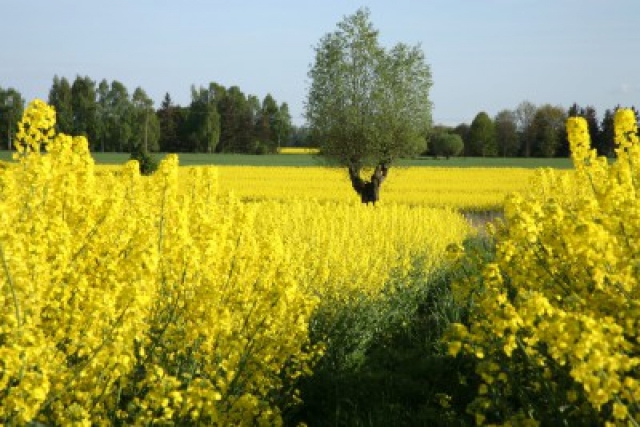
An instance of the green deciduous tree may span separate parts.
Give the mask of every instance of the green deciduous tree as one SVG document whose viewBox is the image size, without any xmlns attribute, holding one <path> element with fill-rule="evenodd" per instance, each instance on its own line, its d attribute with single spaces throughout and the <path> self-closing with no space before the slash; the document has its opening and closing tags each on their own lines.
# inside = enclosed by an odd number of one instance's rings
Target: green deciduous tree
<svg viewBox="0 0 640 427">
<path fill-rule="evenodd" d="M 160 135 L 160 130 L 158 120 L 153 106 L 153 102 L 142 88 L 138 87 L 134 90 L 131 100 L 133 120 L 131 146 L 130 152 L 139 151 L 143 152 L 158 151 L 159 148 L 158 143 Z"/>
<path fill-rule="evenodd" d="M 109 126 L 108 115 L 110 110 L 108 101 L 110 86 L 106 79 L 102 79 L 98 85 L 96 93 L 97 97 L 96 110 L 96 129 L 97 147 L 103 152 L 105 151 L 106 143 L 108 136 Z"/>
<path fill-rule="evenodd" d="M 20 93 L 16 90 L 12 88 L 4 89 L 0 86 L 0 141 L 3 141 L 2 146 L 10 150 L 14 147 L 14 142 L 17 129 L 17 122 L 21 119 L 24 109 L 25 102 Z"/>
<path fill-rule="evenodd" d="M 429 142 L 430 151 L 436 156 L 443 156 L 448 159 L 453 156 L 457 156 L 464 150 L 464 144 L 462 139 L 459 135 L 445 131 L 441 131 L 430 135 Z"/>
<path fill-rule="evenodd" d="M 305 147 L 309 147 L 313 146 L 313 143 L 309 129 L 307 126 L 300 126 L 292 125 L 291 128 L 290 137 L 288 143 L 283 143 L 283 146 Z"/>
<path fill-rule="evenodd" d="M 49 104 L 55 108 L 56 112 L 56 128 L 58 132 L 69 134 L 73 133 L 73 110 L 71 86 L 67 78 L 63 77 L 61 78 L 56 75 L 54 77 L 52 86 L 49 92 L 48 100 Z"/>
<path fill-rule="evenodd" d="M 97 116 L 96 93 L 96 83 L 87 76 L 83 77 L 77 76 L 73 83 L 71 88 L 72 98 L 73 124 L 73 129 L 72 134 L 77 135 L 83 135 L 87 137 L 93 150 L 97 142 L 96 134 L 97 132 Z"/>
<path fill-rule="evenodd" d="M 518 133 L 521 141 L 521 152 L 524 157 L 530 157 L 532 153 L 532 145 L 533 137 L 531 127 L 537 108 L 533 103 L 525 100 L 518 105 L 515 111 L 517 122 Z"/>
<path fill-rule="evenodd" d="M 545 104 L 537 109 L 532 123 L 533 147 L 533 151 L 535 155 L 543 157 L 554 157 L 563 144 L 567 146 L 566 139 L 565 122 L 567 117 L 565 111 L 562 107 Z"/>
<path fill-rule="evenodd" d="M 177 152 L 186 151 L 181 140 L 180 130 L 184 125 L 184 118 L 180 107 L 173 104 L 170 94 L 166 93 L 160 107 L 156 113 L 159 122 L 160 132 L 160 137 L 159 141 L 160 151 L 167 152 Z"/>
<path fill-rule="evenodd" d="M 280 111 L 277 103 L 271 94 L 267 94 L 263 100 L 261 107 L 257 115 L 256 135 L 259 142 L 257 149 L 262 152 L 274 152 L 277 150 L 278 142 L 278 137 L 277 132 L 279 116 Z"/>
<path fill-rule="evenodd" d="M 107 97 L 107 110 L 105 119 L 106 135 L 106 151 L 113 151 L 124 152 L 130 148 L 133 135 L 133 120 L 134 122 L 133 108 L 127 88 L 120 82 L 115 80 L 111 82 L 109 93 Z"/>
<path fill-rule="evenodd" d="M 280 104 L 278 115 L 275 124 L 275 133 L 277 141 L 278 147 L 279 148 L 283 145 L 287 144 L 291 137 L 292 130 L 292 126 L 291 117 L 288 104 L 284 102 Z"/>
<path fill-rule="evenodd" d="M 306 103 L 306 116 L 313 138 L 321 150 L 321 154 L 331 163 L 347 167 L 355 190 L 361 195 L 363 202 L 376 201 L 380 183 L 384 178 L 392 161 L 397 158 L 421 153 L 426 148 L 426 137 L 431 124 L 431 104 L 429 100 L 429 91 L 432 84 L 430 69 L 420 48 L 399 44 L 388 50 L 383 48 L 378 41 L 378 32 L 370 22 L 368 9 L 360 9 L 355 14 L 346 17 L 339 23 L 335 31 L 324 36 L 315 49 L 315 60 L 309 72 L 311 82 Z M 369 166 L 376 169 L 369 183 L 360 178 L 361 168 Z"/>
<path fill-rule="evenodd" d="M 470 127 L 470 125 L 466 123 L 462 123 L 458 125 L 452 130 L 452 133 L 459 135 L 462 139 L 464 146 L 463 150 L 462 155 L 468 155 L 467 150 L 468 152 L 468 139 Z"/>
<path fill-rule="evenodd" d="M 494 120 L 494 125 L 495 129 L 498 154 L 504 157 L 510 157 L 515 156 L 518 154 L 520 147 L 520 143 L 517 130 L 517 118 L 515 112 L 510 110 L 501 110 L 496 116 Z"/>
<path fill-rule="evenodd" d="M 615 110 L 607 109 L 604 114 L 601 124 L 601 135 L 603 154 L 612 157 L 616 153 L 614 152 L 615 146 L 615 133 L 614 122 Z"/>
<path fill-rule="evenodd" d="M 486 112 L 479 112 L 472 122 L 469 132 L 468 140 L 469 148 L 467 154 L 471 156 L 480 156 L 484 157 L 489 156 L 496 156 L 497 154 L 496 136 L 494 123 Z"/>
<path fill-rule="evenodd" d="M 251 105 L 249 101 L 238 86 L 233 86 L 228 89 L 218 105 L 221 123 L 221 130 L 219 147 L 218 151 L 225 152 L 231 152 L 246 153 L 250 152 L 254 146 L 253 142 L 255 131 L 254 118 Z"/>
<path fill-rule="evenodd" d="M 214 84 L 210 84 L 208 88 L 201 87 L 199 88 L 192 87 L 191 94 L 191 102 L 187 119 L 187 124 L 189 131 L 188 136 L 190 151 L 211 153 L 215 151 L 220 139 L 221 129 L 220 117 L 217 106 L 219 101 L 217 97 L 220 93 L 219 88 Z"/>
</svg>

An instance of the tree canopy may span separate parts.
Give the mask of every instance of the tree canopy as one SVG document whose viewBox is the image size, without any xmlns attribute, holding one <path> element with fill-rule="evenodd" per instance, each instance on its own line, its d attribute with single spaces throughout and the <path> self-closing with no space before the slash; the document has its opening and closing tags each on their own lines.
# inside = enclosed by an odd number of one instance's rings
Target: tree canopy
<svg viewBox="0 0 640 427">
<path fill-rule="evenodd" d="M 458 156 L 464 148 L 463 138 L 457 134 L 444 131 L 439 131 L 433 133 L 430 137 L 429 142 L 430 150 L 435 157 L 442 156 L 446 157 L 448 159 L 453 156 Z"/>
<path fill-rule="evenodd" d="M 315 49 L 315 60 L 309 72 L 311 82 L 306 103 L 306 116 L 313 140 L 318 144 L 322 155 L 328 160 L 339 165 L 360 168 L 365 166 L 388 165 L 396 158 L 415 155 L 425 150 L 427 134 L 431 124 L 431 104 L 429 100 L 429 91 L 432 85 L 430 69 L 419 46 L 410 46 L 400 43 L 390 49 L 383 48 L 378 41 L 378 32 L 370 22 L 370 15 L 368 9 L 361 9 L 339 23 L 336 30 L 324 36 Z"/>
<path fill-rule="evenodd" d="M 497 150 L 495 130 L 493 122 L 486 112 L 481 112 L 476 115 L 470 127 L 468 138 L 469 144 L 469 154 L 472 156 L 493 156 L 497 155 Z"/>
<path fill-rule="evenodd" d="M 10 88 L 4 89 L 0 86 L 0 140 L 6 139 L 6 143 L 1 146 L 11 149 L 14 138 L 17 131 L 17 124 L 23 113 L 24 109 L 24 100 L 21 95 L 16 89 Z"/>
</svg>

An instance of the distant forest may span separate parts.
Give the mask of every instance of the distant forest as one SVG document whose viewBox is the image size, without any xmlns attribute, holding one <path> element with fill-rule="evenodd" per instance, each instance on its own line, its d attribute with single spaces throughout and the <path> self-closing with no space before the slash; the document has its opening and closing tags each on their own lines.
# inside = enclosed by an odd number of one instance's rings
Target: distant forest
<svg viewBox="0 0 640 427">
<path fill-rule="evenodd" d="M 156 152 L 251 153 L 257 154 L 277 152 L 281 146 L 314 146 L 307 128 L 293 126 L 287 103 L 279 103 L 269 93 L 261 101 L 257 96 L 245 94 L 238 86 L 225 87 L 213 82 L 206 86 L 191 86 L 191 103 L 187 106 L 175 105 L 168 92 L 158 109 L 142 88 L 136 87 L 131 94 L 125 85 L 115 80 L 110 83 L 104 79 L 98 83 L 88 77 L 77 76 L 72 83 L 66 78 L 55 76 L 46 101 L 57 110 L 57 130 L 66 134 L 88 136 L 92 151 L 113 152 L 133 152 L 142 150 Z M 432 156 L 507 157 L 566 157 L 569 153 L 565 124 L 567 117 L 582 116 L 587 120 L 593 145 L 600 155 L 614 156 L 613 119 L 617 107 L 607 109 L 601 118 L 593 107 L 574 104 L 567 110 L 562 107 L 548 104 L 538 106 L 524 100 L 513 110 L 504 109 L 492 117 L 480 111 L 471 124 L 463 123 L 453 127 L 434 124 L 428 136 L 428 150 L 423 154 Z M 20 92 L 13 88 L 4 89 L 0 85 L 0 149 L 11 149 L 25 104 Z"/>
<path fill-rule="evenodd" d="M 429 155 L 440 156 L 461 155 L 475 157 L 567 157 L 569 153 L 569 146 L 567 138 L 565 124 L 568 117 L 580 116 L 587 120 L 593 148 L 601 155 L 610 157 L 614 156 L 614 131 L 613 122 L 615 112 L 620 106 L 605 111 L 603 117 L 599 118 L 596 109 L 590 106 L 582 107 L 574 103 L 567 111 L 563 107 L 547 104 L 537 106 L 530 102 L 524 100 L 513 110 L 502 110 L 493 117 L 484 112 L 478 113 L 470 125 L 462 124 L 455 127 L 434 126 L 430 134 Z M 452 140 L 451 136 L 457 137 L 458 141 Z M 632 107 L 635 112 L 638 118 L 638 110 Z"/>
<path fill-rule="evenodd" d="M 98 83 L 88 77 L 77 76 L 72 83 L 66 78 L 55 76 L 46 101 L 57 110 L 57 132 L 87 136 L 92 151 L 115 152 L 132 152 L 144 149 L 148 151 L 175 152 L 275 153 L 279 146 L 303 145 L 304 131 L 292 126 L 288 103 L 278 103 L 270 93 L 261 100 L 253 95 L 246 95 L 237 85 L 227 88 L 212 82 L 206 87 L 191 86 L 191 103 L 187 106 L 176 105 L 167 92 L 159 108 L 154 108 L 154 103 L 142 88 L 136 87 L 131 93 L 125 85 L 115 80 L 110 83 L 104 79 Z M 0 86 L 0 149 L 10 149 L 17 130 L 17 124 L 23 113 L 25 101 L 15 88 L 4 89 Z"/>
</svg>

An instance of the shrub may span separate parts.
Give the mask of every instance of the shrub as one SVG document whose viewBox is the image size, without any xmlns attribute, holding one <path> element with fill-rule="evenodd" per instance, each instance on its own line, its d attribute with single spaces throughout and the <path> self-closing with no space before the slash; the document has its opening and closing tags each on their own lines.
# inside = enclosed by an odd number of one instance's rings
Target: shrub
<svg viewBox="0 0 640 427">
<path fill-rule="evenodd" d="M 141 175 L 151 175 L 157 170 L 158 166 L 158 161 L 146 150 L 142 147 L 137 147 L 131 152 L 130 160 L 134 160 L 138 162 L 139 167 Z"/>
<path fill-rule="evenodd" d="M 448 132 L 440 132 L 431 136 L 429 145 L 432 153 L 436 156 L 443 156 L 448 159 L 453 156 L 457 156 L 464 150 L 464 144 L 460 135 L 447 133 Z"/>
</svg>

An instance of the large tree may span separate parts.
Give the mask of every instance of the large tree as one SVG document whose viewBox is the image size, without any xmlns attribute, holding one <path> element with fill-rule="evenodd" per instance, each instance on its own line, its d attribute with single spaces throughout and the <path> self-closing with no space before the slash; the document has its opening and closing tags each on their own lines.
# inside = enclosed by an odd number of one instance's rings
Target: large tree
<svg viewBox="0 0 640 427">
<path fill-rule="evenodd" d="M 601 139 L 603 142 L 603 153 L 609 157 L 615 156 L 615 135 L 614 118 L 617 107 L 613 110 L 609 109 L 605 110 L 605 112 L 600 126 L 601 132 Z"/>
<path fill-rule="evenodd" d="M 468 139 L 469 149 L 468 154 L 472 156 L 480 156 L 484 157 L 489 156 L 497 156 L 497 151 L 495 127 L 493 122 L 486 112 L 479 112 L 472 122 L 469 132 Z"/>
<path fill-rule="evenodd" d="M 107 96 L 107 111 L 105 121 L 106 132 L 107 136 L 106 141 L 106 147 L 107 151 L 115 151 L 122 152 L 129 149 L 133 135 L 134 118 L 133 107 L 126 86 L 121 82 L 114 80 L 111 84 L 109 92 Z"/>
<path fill-rule="evenodd" d="M 278 115 L 274 124 L 275 128 L 275 133 L 278 145 L 278 149 L 283 145 L 287 144 L 291 137 L 292 129 L 291 117 L 288 104 L 286 102 L 282 102 L 279 108 Z"/>
<path fill-rule="evenodd" d="M 515 112 L 510 110 L 505 109 L 497 113 L 494 122 L 498 152 L 498 154 L 504 157 L 512 157 L 517 155 L 519 150 L 519 139 L 517 129 L 517 118 Z"/>
<path fill-rule="evenodd" d="M 17 129 L 17 124 L 22 116 L 25 102 L 20 93 L 16 90 L 12 88 L 4 89 L 0 86 L 0 141 L 3 141 L 2 147 L 7 147 L 10 151 L 15 144 L 14 142 Z"/>
<path fill-rule="evenodd" d="M 257 120 L 256 133 L 262 150 L 266 152 L 276 152 L 278 144 L 277 125 L 279 113 L 279 108 L 275 100 L 271 94 L 267 94 L 263 100 L 261 107 L 257 115 Z"/>
<path fill-rule="evenodd" d="M 68 134 L 72 134 L 73 130 L 73 115 L 72 96 L 71 85 L 66 77 L 59 78 L 56 74 L 54 77 L 52 86 L 49 92 L 48 103 L 56 109 L 56 125 L 57 131 Z"/>
<path fill-rule="evenodd" d="M 216 85 L 212 83 L 208 88 L 201 87 L 196 89 L 193 85 L 191 91 L 191 101 L 187 121 L 189 132 L 188 138 L 191 150 L 195 152 L 204 152 L 211 153 L 215 151 L 220 139 L 220 117 L 217 107 L 219 90 Z"/>
<path fill-rule="evenodd" d="M 238 86 L 232 86 L 225 92 L 223 97 L 218 104 L 221 124 L 220 142 L 216 151 L 227 152 L 249 153 L 254 146 L 253 142 L 255 133 L 254 119 L 252 111 L 255 107 L 254 102 L 250 102 Z"/>
<path fill-rule="evenodd" d="M 543 157 L 554 157 L 563 146 L 567 147 L 564 154 L 568 155 L 568 143 L 566 139 L 565 122 L 567 117 L 565 111 L 562 107 L 545 104 L 537 109 L 531 126 L 533 138 L 533 151 L 535 155 Z"/>
<path fill-rule="evenodd" d="M 138 87 L 134 91 L 131 100 L 133 119 L 133 128 L 131 144 L 130 148 L 132 153 L 135 151 L 146 153 L 150 151 L 158 151 L 159 148 L 158 143 L 160 136 L 160 129 L 158 120 L 153 106 L 153 102 L 142 88 Z"/>
<path fill-rule="evenodd" d="M 517 122 L 517 126 L 521 141 L 522 154 L 526 157 L 530 157 L 531 155 L 534 136 L 533 137 L 531 127 L 537 108 L 533 103 L 525 100 L 518 105 L 515 111 Z"/>
<path fill-rule="evenodd" d="M 347 168 L 354 188 L 364 203 L 377 202 L 380 187 L 394 159 L 421 153 L 426 149 L 426 137 L 431 124 L 431 104 L 429 100 L 429 91 L 432 84 L 430 69 L 420 48 L 399 44 L 389 49 L 382 48 L 378 40 L 378 31 L 371 25 L 369 10 L 361 9 L 354 14 L 343 19 L 334 32 L 326 34 L 315 48 L 315 61 L 308 73 L 311 81 L 306 104 L 306 117 L 315 143 L 320 147 L 321 153 L 329 162 Z M 375 168 L 370 182 L 361 178 L 361 170 L 366 167 Z"/>
<path fill-rule="evenodd" d="M 170 94 L 166 93 L 161 104 L 160 108 L 156 113 L 159 122 L 160 132 L 160 138 L 159 142 L 160 150 L 166 152 L 177 152 L 184 151 L 180 140 L 180 136 L 179 132 L 182 125 L 182 116 L 180 107 L 173 104 Z"/>
<path fill-rule="evenodd" d="M 77 76 L 73 83 L 71 88 L 72 98 L 73 122 L 73 135 L 83 135 L 87 137 L 93 149 L 97 143 L 96 139 L 97 125 L 96 83 L 87 76 L 83 77 Z"/>
<path fill-rule="evenodd" d="M 434 157 L 443 156 L 448 159 L 452 156 L 457 156 L 464 150 L 464 144 L 460 135 L 444 130 L 439 130 L 431 134 L 429 140 L 429 148 Z"/>
<path fill-rule="evenodd" d="M 97 94 L 96 113 L 96 135 L 97 141 L 95 141 L 100 150 L 104 153 L 107 137 L 108 139 L 109 127 L 108 117 L 110 108 L 109 109 L 108 95 L 109 97 L 110 86 L 107 80 L 103 78 L 98 85 L 96 93 Z"/>
</svg>

